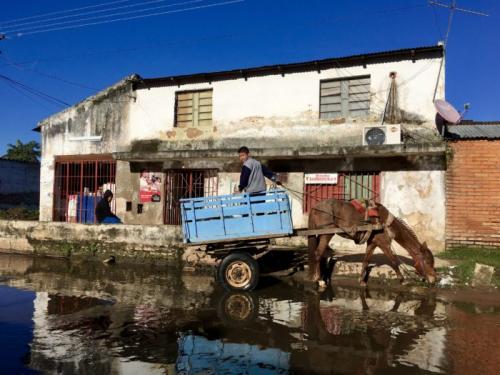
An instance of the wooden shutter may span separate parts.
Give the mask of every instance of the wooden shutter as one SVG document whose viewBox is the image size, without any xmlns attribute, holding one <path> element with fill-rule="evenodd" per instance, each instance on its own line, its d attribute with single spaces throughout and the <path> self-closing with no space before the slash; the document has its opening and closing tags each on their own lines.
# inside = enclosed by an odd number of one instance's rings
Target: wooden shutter
<svg viewBox="0 0 500 375">
<path fill-rule="evenodd" d="M 187 127 L 208 126 L 212 125 L 212 96 L 213 90 L 203 90 L 201 91 L 178 92 L 176 95 L 176 116 L 175 123 L 177 127 Z"/>
<path fill-rule="evenodd" d="M 368 115 L 370 104 L 370 76 L 363 76 L 344 79 L 338 79 L 323 81 L 320 82 L 320 118 L 325 119 L 362 117 Z"/>
</svg>

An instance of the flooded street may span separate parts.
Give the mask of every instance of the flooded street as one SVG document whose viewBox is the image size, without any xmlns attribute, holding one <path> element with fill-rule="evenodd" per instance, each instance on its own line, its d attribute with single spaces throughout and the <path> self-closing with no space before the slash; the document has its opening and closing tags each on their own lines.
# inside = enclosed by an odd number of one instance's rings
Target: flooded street
<svg viewBox="0 0 500 375">
<path fill-rule="evenodd" d="M 312 374 L 463 373 L 499 374 L 500 292 L 485 292 L 485 298 L 470 301 L 453 292 L 431 289 L 413 293 L 406 289 L 385 289 L 375 286 L 368 290 L 346 285 L 336 285 L 322 293 L 291 280 L 263 279 L 263 285 L 253 293 L 226 293 L 216 285 L 211 275 L 182 274 L 175 270 L 155 266 L 107 265 L 99 263 L 76 263 L 63 260 L 33 258 L 11 255 L 0 255 L 0 325 L 2 373 L 125 374 L 271 374 L 304 373 Z"/>
</svg>

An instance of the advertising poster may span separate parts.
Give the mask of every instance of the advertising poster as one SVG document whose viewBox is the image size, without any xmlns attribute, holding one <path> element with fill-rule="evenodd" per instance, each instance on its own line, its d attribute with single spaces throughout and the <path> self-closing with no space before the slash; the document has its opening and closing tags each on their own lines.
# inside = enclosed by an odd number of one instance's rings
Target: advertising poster
<svg viewBox="0 0 500 375">
<path fill-rule="evenodd" d="M 161 178 L 157 176 L 153 173 L 146 170 L 142 170 L 140 174 L 140 203 L 156 202 L 160 202 L 161 198 Z"/>
</svg>

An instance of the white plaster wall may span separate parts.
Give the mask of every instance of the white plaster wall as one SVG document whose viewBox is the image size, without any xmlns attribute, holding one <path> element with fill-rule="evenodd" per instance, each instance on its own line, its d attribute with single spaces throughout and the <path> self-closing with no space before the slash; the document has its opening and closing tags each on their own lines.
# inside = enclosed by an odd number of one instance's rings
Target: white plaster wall
<svg viewBox="0 0 500 375">
<path fill-rule="evenodd" d="M 426 241 L 430 249 L 436 252 L 444 250 L 445 240 L 445 171 L 397 171 L 395 172 L 383 172 L 381 180 L 381 203 L 385 205 L 394 215 L 405 220 L 416 233 L 420 241 Z"/>
<path fill-rule="evenodd" d="M 393 171 L 381 173 L 381 203 L 388 208 L 390 212 L 406 221 L 415 232 L 421 242 L 426 241 L 430 249 L 434 252 L 443 251 L 445 246 L 445 171 Z M 365 253 L 366 244 L 357 245 L 352 241 L 335 235 L 329 244 L 333 249 L 355 253 Z M 400 247 L 397 243 L 393 242 L 393 246 L 398 254 L 407 255 L 406 251 Z"/>
<path fill-rule="evenodd" d="M 72 141 L 67 131 L 51 132 L 51 127 L 68 127 L 69 120 L 75 121 L 79 111 L 92 109 L 92 99 L 51 117 L 43 122 L 41 177 L 40 220 L 51 221 L 54 177 L 54 155 L 77 155 L 100 154 L 126 150 L 134 140 L 157 139 L 183 139 L 179 134 L 173 136 L 169 133 L 176 129 L 181 134 L 179 127 L 174 129 L 175 91 L 213 88 L 213 126 L 200 131 L 202 137 L 221 138 L 237 137 L 281 140 L 285 137 L 288 142 L 306 142 L 315 146 L 331 145 L 346 137 L 361 144 L 362 123 L 378 122 L 386 100 L 390 81 L 388 77 L 391 71 L 397 72 L 397 77 L 400 107 L 407 112 L 418 114 L 426 121 L 426 125 L 433 129 L 435 111 L 432 102 L 432 96 L 438 72 L 440 59 L 426 59 L 413 62 L 405 61 L 354 67 L 343 69 L 330 69 L 322 71 L 250 78 L 246 81 L 242 79 L 188 85 L 142 89 L 131 93 L 137 99 L 125 98 L 129 103 L 115 109 L 123 112 L 120 122 L 120 132 L 104 142 Z M 318 120 L 320 79 L 350 77 L 359 75 L 371 75 L 371 117 L 352 123 L 334 125 Z M 437 97 L 444 97 L 444 73 L 440 80 Z M 86 136 L 97 124 L 86 124 Z M 107 111 L 112 102 L 105 104 L 103 111 Z M 291 202 L 294 207 L 299 203 Z"/>
<path fill-rule="evenodd" d="M 377 121 L 383 111 L 390 83 L 389 73 L 393 71 L 397 72 L 397 77 L 400 107 L 404 110 L 422 116 L 425 121 L 433 124 L 435 111 L 432 101 L 432 96 L 438 73 L 440 59 L 406 61 L 369 65 L 366 69 L 361 66 L 344 69 L 330 69 L 319 72 L 312 72 L 270 76 L 222 81 L 217 82 L 153 88 L 136 90 L 136 103 L 131 103 L 128 134 L 129 140 L 142 139 L 155 139 L 165 136 L 166 132 L 174 129 L 175 91 L 213 88 L 213 124 L 217 129 L 216 137 L 234 137 L 238 122 L 254 118 L 265 119 L 295 118 L 298 123 L 320 123 L 318 118 L 319 102 L 319 87 L 321 79 L 348 77 L 362 75 L 370 75 L 372 96 L 371 109 Z M 437 97 L 444 97 L 444 76 L 442 74 Z M 293 124 L 287 122 L 285 126 L 290 128 Z M 220 131 L 226 128 L 230 131 Z M 248 127 L 242 130 L 248 131 Z"/>
</svg>

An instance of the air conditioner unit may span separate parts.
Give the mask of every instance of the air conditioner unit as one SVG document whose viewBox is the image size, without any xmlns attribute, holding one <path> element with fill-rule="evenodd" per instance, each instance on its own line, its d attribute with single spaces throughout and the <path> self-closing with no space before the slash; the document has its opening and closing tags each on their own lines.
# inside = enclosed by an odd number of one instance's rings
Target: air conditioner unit
<svg viewBox="0 0 500 375">
<path fill-rule="evenodd" d="M 365 126 L 363 129 L 363 134 L 362 145 L 380 145 L 401 144 L 401 128 L 400 124 L 390 124 L 392 125 L 370 126 Z"/>
</svg>

